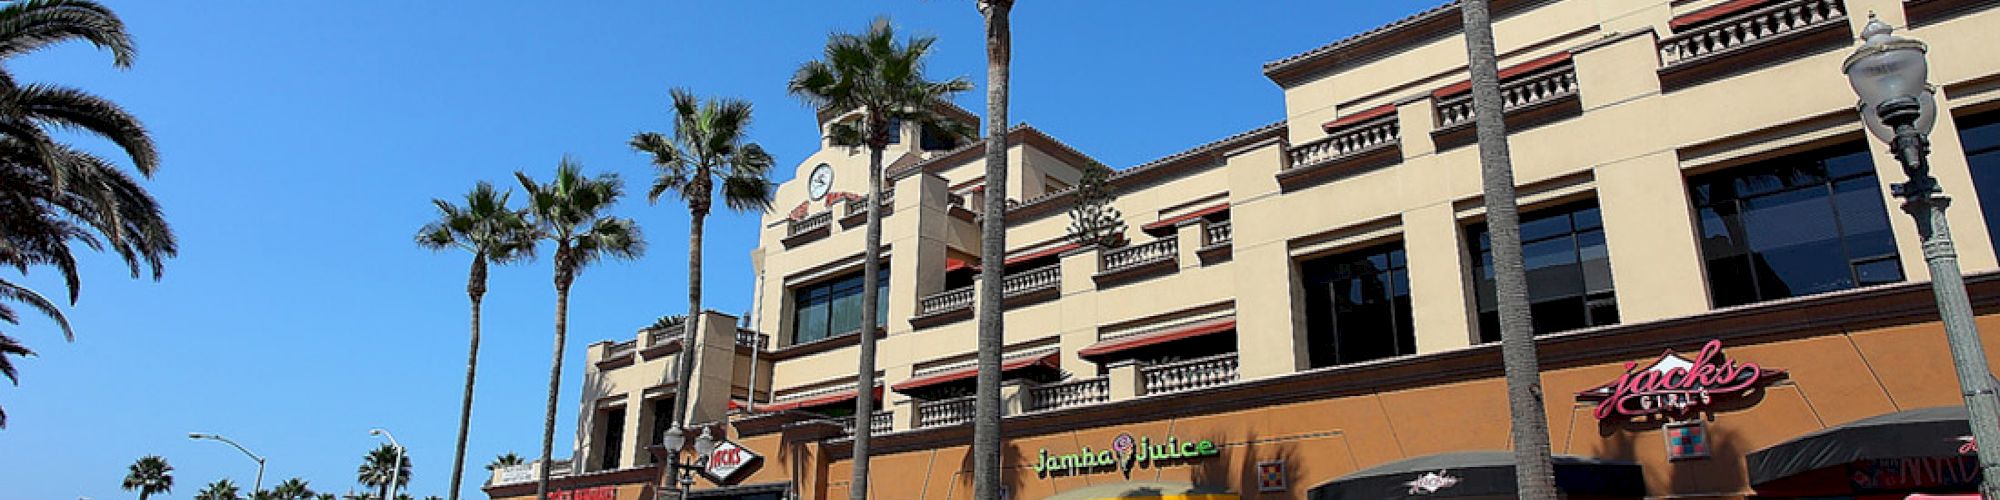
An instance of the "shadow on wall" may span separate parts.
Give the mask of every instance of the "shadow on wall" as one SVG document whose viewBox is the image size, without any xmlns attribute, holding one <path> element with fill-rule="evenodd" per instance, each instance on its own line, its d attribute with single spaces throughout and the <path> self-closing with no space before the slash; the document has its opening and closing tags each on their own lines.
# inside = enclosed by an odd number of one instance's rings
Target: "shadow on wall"
<svg viewBox="0 0 2000 500">
<path fill-rule="evenodd" d="M 1034 459 L 1016 443 L 1005 435 L 1005 428 L 1003 427 L 1001 458 L 1002 467 L 1001 486 L 1009 493 L 1008 498 L 1021 498 L 1020 493 L 1026 485 L 1027 477 L 1032 477 L 1036 475 L 1031 465 Z M 965 423 L 968 434 L 967 449 L 952 479 L 957 482 L 962 477 L 965 484 L 969 486 L 964 493 L 964 498 L 973 498 L 972 480 L 974 465 L 974 457 L 969 440 L 972 423 Z M 958 498 L 955 492 L 950 497 Z"/>
<path fill-rule="evenodd" d="M 1612 419 L 1600 420 L 1598 426 L 1602 449 L 1596 456 L 1602 458 L 1644 462 L 1649 458 L 1654 465 L 1646 467 L 1648 477 L 1665 478 L 1660 483 L 1670 490 L 1649 493 L 1685 495 L 1735 495 L 1748 493 L 1745 455 L 1749 452 L 1739 432 L 1717 419 L 1717 414 L 1730 415 L 1756 405 L 1768 395 L 1767 388 L 1757 388 L 1742 397 L 1725 400 L 1716 405 L 1694 413 L 1691 418 L 1704 422 L 1705 432 L 1704 440 L 1709 449 L 1707 457 L 1669 461 L 1664 426 L 1674 421 L 1683 421 L 1689 418 L 1672 419 L 1657 415 L 1642 418 Z M 1639 457 L 1639 439 L 1653 439 L 1660 443 L 1657 457 Z"/>
<path fill-rule="evenodd" d="M 1218 458 L 1197 460 L 1186 464 L 1190 471 L 1190 481 L 1194 486 L 1224 488 L 1246 499 L 1303 497 L 1304 491 L 1312 485 L 1301 484 L 1303 478 L 1297 466 L 1299 462 L 1298 441 L 1293 440 L 1265 439 L 1252 431 L 1244 434 L 1241 442 L 1226 442 L 1226 436 L 1208 435 L 1200 438 L 1216 442 L 1223 452 L 1235 456 L 1240 464 Z M 1284 464 L 1282 481 L 1286 486 L 1285 490 L 1266 493 L 1260 491 L 1261 479 L 1259 463 L 1280 462 Z M 1143 487 L 1126 496 L 1143 497 Z"/>
</svg>

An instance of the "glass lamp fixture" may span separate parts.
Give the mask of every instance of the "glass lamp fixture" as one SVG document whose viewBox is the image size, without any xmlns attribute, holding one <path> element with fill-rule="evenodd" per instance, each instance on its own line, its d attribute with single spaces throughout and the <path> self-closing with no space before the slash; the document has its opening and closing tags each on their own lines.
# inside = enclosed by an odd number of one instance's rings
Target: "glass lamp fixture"
<svg viewBox="0 0 2000 500">
<path fill-rule="evenodd" d="M 698 455 L 697 461 L 701 461 L 710 455 L 718 445 L 718 444 L 711 432 L 711 428 L 705 427 L 694 442 L 694 446 L 695 450 Z"/>
<path fill-rule="evenodd" d="M 1912 123 L 1919 135 L 1928 135 L 1936 121 L 1936 104 L 1934 94 L 1927 82 L 1928 68 L 1926 57 L 1927 47 L 1923 42 L 1893 35 L 1894 28 L 1871 15 L 1871 19 L 1862 31 L 1863 44 L 1844 60 L 1843 70 L 1856 94 L 1860 97 L 1858 110 L 1866 127 L 1872 135 L 1885 142 L 1893 142 L 1896 137 L 1895 124 L 1886 123 L 1881 112 L 1882 105 L 1891 101 L 1900 101 L 1901 106 L 1908 106 L 1908 101 L 1913 100 L 1918 114 Z"/>
</svg>

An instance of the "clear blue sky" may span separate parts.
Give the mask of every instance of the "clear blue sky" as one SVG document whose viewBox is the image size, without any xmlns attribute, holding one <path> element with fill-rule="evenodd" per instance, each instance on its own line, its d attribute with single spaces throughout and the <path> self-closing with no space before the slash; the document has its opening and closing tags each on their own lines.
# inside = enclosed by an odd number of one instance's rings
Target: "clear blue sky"
<svg viewBox="0 0 2000 500">
<path fill-rule="evenodd" d="M 366 430 L 386 426 L 412 451 L 415 496 L 445 494 L 467 343 L 466 254 L 422 251 L 410 243 L 415 229 L 432 216 L 430 197 L 456 197 L 481 178 L 511 186 L 515 169 L 546 178 L 561 154 L 575 154 L 591 172 L 615 171 L 642 187 L 650 170 L 624 143 L 637 130 L 667 130 L 667 88 L 744 98 L 757 105 L 753 137 L 778 157 L 785 173 L 816 144 L 810 112 L 783 89 L 793 68 L 818 54 L 829 31 L 862 29 L 873 16 L 888 14 L 904 29 L 939 36 L 933 76 L 968 75 L 983 86 L 957 101 L 968 109 L 984 110 L 982 21 L 969 1 L 843 2 L 398 2 L 112 1 L 140 44 L 137 65 L 122 73 L 87 45 L 67 46 L 11 62 L 23 80 L 60 82 L 109 96 L 143 118 L 160 144 L 165 168 L 147 185 L 163 202 L 183 244 L 162 282 L 127 279 L 114 258 L 87 260 L 81 301 L 70 312 L 79 336 L 72 344 L 39 319 L 9 331 L 42 354 L 19 362 L 21 386 L 0 388 L 10 424 L 0 435 L 0 497 L 29 499 L 130 498 L 117 485 L 134 458 L 159 453 L 176 466 L 173 498 L 190 498 L 207 482 L 227 477 L 248 488 L 255 465 L 223 444 L 187 440 L 187 431 L 221 432 L 270 457 L 266 485 L 298 475 L 320 491 L 347 492 L 364 452 L 379 443 Z M 1032 123 L 1120 169 L 1283 118 L 1282 94 L 1259 71 L 1260 65 L 1432 6 L 1433 2 L 1069 2 L 1025 0 L 1015 10 L 1014 120 Z M 465 492 L 476 499 L 485 463 L 501 452 L 537 453 L 554 312 L 549 262 L 543 259 L 492 274 Z M 590 268 L 575 286 L 556 454 L 569 454 L 583 346 L 604 338 L 625 339 L 660 314 L 684 310 L 686 213 L 679 206 L 649 206 L 638 196 L 616 210 L 639 221 L 652 242 L 645 259 Z M 748 252 L 756 245 L 754 216 L 726 215 L 710 220 L 706 298 L 713 309 L 742 312 L 750 304 Z M 60 290 L 40 272 L 28 280 L 47 294 Z"/>
</svg>

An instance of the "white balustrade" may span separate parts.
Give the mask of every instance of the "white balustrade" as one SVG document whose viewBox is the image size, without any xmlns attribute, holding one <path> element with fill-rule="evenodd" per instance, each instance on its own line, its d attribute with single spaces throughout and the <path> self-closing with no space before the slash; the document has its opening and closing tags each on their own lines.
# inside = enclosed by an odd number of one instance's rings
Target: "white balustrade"
<svg viewBox="0 0 2000 500">
<path fill-rule="evenodd" d="M 1238 360 L 1236 352 L 1184 361 L 1141 367 L 1140 373 L 1146 395 L 1171 393 L 1196 389 L 1233 382 L 1238 377 Z"/>
<path fill-rule="evenodd" d="M 1109 379 L 1104 377 L 1085 378 L 1043 385 L 1026 389 L 1026 411 L 1035 411 L 1050 410 L 1096 403 L 1107 401 L 1109 397 Z"/>
<path fill-rule="evenodd" d="M 1168 236 L 1148 243 L 1107 251 L 1101 253 L 1100 270 L 1107 273 L 1159 262 L 1177 259 L 1178 252 L 1177 237 Z"/>
<path fill-rule="evenodd" d="M 1396 115 L 1392 114 L 1351 125 L 1336 131 L 1331 135 L 1293 147 L 1289 152 L 1289 168 L 1307 167 L 1373 150 L 1400 141 L 1400 126 Z"/>
<path fill-rule="evenodd" d="M 1667 68 L 1698 62 L 1716 55 L 1778 39 L 1818 26 L 1845 21 L 1844 7 L 1840 0 L 1790 0 L 1736 14 L 1689 30 L 1658 42 L 1660 61 Z"/>
<path fill-rule="evenodd" d="M 1561 65 L 1503 83 L 1500 90 L 1504 113 L 1539 104 L 1573 96 L 1578 92 L 1577 78 L 1572 65 Z M 1440 101 L 1436 107 L 1438 129 L 1445 129 L 1471 123 L 1475 116 L 1470 92 L 1464 92 Z"/>
</svg>

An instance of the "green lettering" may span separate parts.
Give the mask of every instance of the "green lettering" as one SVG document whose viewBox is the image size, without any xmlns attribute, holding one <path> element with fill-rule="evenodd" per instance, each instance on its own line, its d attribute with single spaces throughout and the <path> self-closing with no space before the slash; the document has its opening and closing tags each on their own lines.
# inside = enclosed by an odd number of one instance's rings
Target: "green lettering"
<svg viewBox="0 0 2000 500">
<path fill-rule="evenodd" d="M 1108 450 L 1099 452 L 1096 466 L 1106 466 L 1115 465 L 1111 451 Z"/>
<path fill-rule="evenodd" d="M 1034 469 L 1037 473 L 1045 475 L 1048 471 L 1048 452 L 1046 448 L 1039 450 L 1039 457 L 1035 464 Z"/>
<path fill-rule="evenodd" d="M 1199 456 L 1213 456 L 1219 454 L 1219 450 L 1215 444 L 1209 440 L 1202 440 L 1197 444 L 1196 453 Z"/>
</svg>

